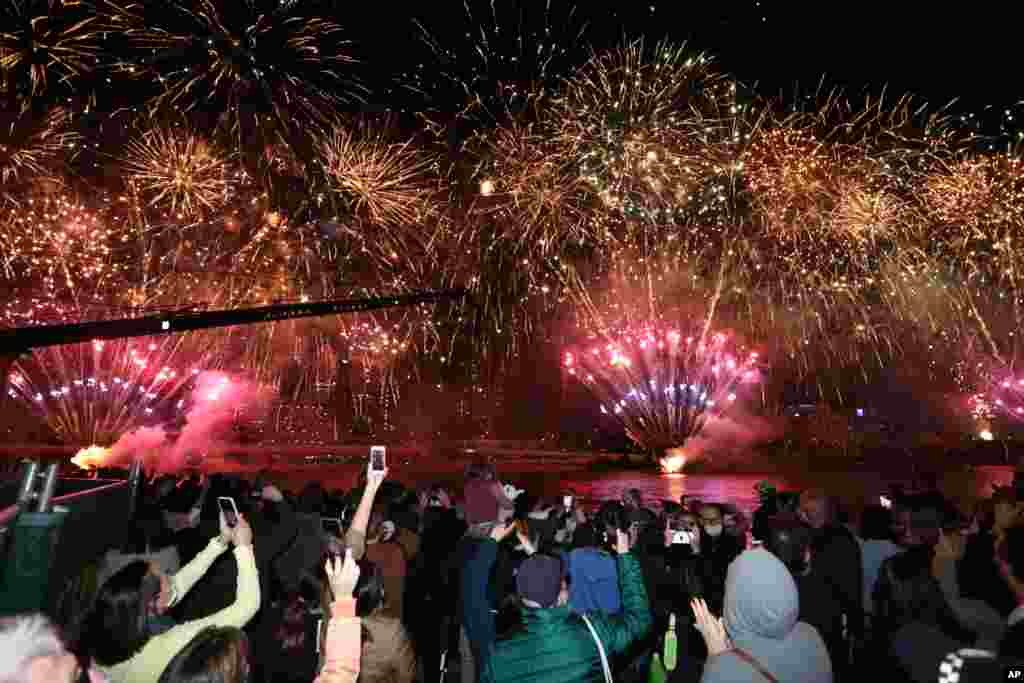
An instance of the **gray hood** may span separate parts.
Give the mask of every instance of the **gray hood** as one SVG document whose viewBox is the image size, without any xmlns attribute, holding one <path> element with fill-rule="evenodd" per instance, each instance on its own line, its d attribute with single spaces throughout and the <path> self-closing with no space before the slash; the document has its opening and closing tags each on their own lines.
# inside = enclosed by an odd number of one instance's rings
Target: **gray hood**
<svg viewBox="0 0 1024 683">
<path fill-rule="evenodd" d="M 793 630 L 799 619 L 799 601 L 796 583 L 788 569 L 772 553 L 759 548 L 743 552 L 729 566 L 725 589 L 724 621 L 728 633 L 734 641 L 745 641 L 752 637 L 779 640 L 786 638 Z"/>
</svg>

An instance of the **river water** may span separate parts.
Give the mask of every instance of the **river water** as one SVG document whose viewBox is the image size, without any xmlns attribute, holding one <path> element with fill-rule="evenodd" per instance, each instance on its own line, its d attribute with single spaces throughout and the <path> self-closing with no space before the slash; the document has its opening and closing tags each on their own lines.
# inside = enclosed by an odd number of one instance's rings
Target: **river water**
<svg viewBox="0 0 1024 683">
<path fill-rule="evenodd" d="M 868 471 L 741 474 L 670 475 L 638 470 L 593 471 L 576 459 L 496 458 L 500 479 L 539 495 L 555 497 L 571 493 L 588 508 L 606 500 L 617 500 L 625 490 L 635 488 L 640 490 L 646 505 L 657 508 L 659 502 L 666 499 L 677 501 L 685 494 L 705 501 L 728 502 L 750 514 L 758 505 L 755 484 L 766 480 L 780 490 L 800 490 L 812 487 L 822 487 L 855 509 L 887 492 L 892 485 L 901 484 L 911 491 L 916 483 L 908 472 L 881 473 Z M 994 485 L 1006 485 L 1013 480 L 1013 467 L 980 466 L 969 470 L 963 469 L 935 474 L 939 487 L 949 498 L 965 503 L 990 494 Z M 311 481 L 320 481 L 326 489 L 348 489 L 354 486 L 362 465 L 346 464 L 281 465 L 272 468 L 272 479 L 295 491 Z M 458 494 L 461 485 L 463 462 L 451 461 L 427 463 L 411 460 L 404 462 L 389 461 L 389 476 L 412 488 L 420 488 L 432 482 L 445 483 Z M 256 468 L 241 468 L 251 473 Z"/>
</svg>

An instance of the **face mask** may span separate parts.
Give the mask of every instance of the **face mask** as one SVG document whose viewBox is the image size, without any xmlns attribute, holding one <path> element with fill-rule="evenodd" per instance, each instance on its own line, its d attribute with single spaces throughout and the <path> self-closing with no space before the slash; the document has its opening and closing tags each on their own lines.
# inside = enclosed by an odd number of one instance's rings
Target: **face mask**
<svg viewBox="0 0 1024 683">
<path fill-rule="evenodd" d="M 723 531 L 723 525 L 720 523 L 716 524 L 710 524 L 704 526 L 704 530 L 708 535 L 712 537 L 716 537 L 721 535 Z"/>
</svg>

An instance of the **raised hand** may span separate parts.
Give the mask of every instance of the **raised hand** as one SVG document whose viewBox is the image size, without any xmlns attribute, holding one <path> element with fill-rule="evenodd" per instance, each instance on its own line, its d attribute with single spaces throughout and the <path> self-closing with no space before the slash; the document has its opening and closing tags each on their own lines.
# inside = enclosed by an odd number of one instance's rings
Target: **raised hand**
<svg viewBox="0 0 1024 683">
<path fill-rule="evenodd" d="M 730 641 L 721 618 L 717 618 L 712 615 L 703 599 L 698 598 L 691 600 L 691 605 L 695 618 L 694 627 L 702 634 L 710 656 L 718 655 L 731 649 Z"/>
<path fill-rule="evenodd" d="M 244 515 L 239 514 L 237 522 L 233 530 L 233 539 L 236 547 L 251 546 L 253 541 L 253 533 L 251 528 Z"/>
<path fill-rule="evenodd" d="M 352 555 L 351 549 L 346 549 L 343 562 L 338 556 L 329 557 L 325 563 L 325 570 L 334 599 L 351 598 L 354 591 L 360 575 L 360 569 Z"/>
</svg>

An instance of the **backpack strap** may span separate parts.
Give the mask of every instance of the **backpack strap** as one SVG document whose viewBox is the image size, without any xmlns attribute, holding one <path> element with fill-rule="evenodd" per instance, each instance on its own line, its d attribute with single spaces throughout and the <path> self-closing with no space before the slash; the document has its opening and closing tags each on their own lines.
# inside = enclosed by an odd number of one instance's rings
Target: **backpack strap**
<svg viewBox="0 0 1024 683">
<path fill-rule="evenodd" d="M 779 683 L 776 677 L 769 671 L 756 659 L 744 650 L 738 648 L 734 648 L 729 651 L 735 654 L 749 664 L 770 683 Z"/>
</svg>

